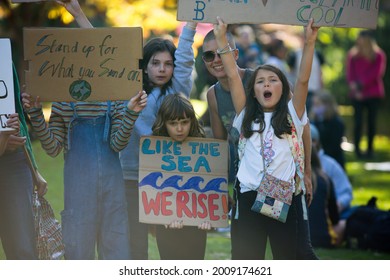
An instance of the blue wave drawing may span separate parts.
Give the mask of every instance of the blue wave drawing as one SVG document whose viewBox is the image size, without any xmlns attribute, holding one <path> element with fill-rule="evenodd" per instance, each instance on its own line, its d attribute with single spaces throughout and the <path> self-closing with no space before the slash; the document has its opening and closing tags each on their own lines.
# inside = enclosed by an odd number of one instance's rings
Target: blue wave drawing
<svg viewBox="0 0 390 280">
<path fill-rule="evenodd" d="M 226 194 L 227 190 L 221 190 L 221 184 L 228 182 L 225 178 L 215 178 L 209 181 L 204 188 L 200 188 L 200 184 L 204 182 L 203 178 L 199 176 L 195 176 L 191 177 L 179 187 L 179 181 L 183 181 L 183 176 L 175 175 L 171 176 L 164 180 L 160 186 L 156 183 L 159 178 L 163 178 L 163 174 L 160 172 L 152 172 L 144 177 L 139 184 L 140 188 L 144 186 L 150 186 L 156 189 L 161 189 L 165 188 L 170 187 L 174 188 L 178 190 L 194 190 L 201 193 L 204 193 L 208 191 L 213 191 Z"/>
<path fill-rule="evenodd" d="M 226 183 L 227 185 L 227 180 L 224 178 L 215 178 L 211 180 L 207 183 L 205 189 L 210 190 L 212 190 L 218 192 L 227 192 L 227 189 L 226 191 L 220 190 L 220 186 L 222 183 Z"/>
<path fill-rule="evenodd" d="M 160 188 L 172 187 L 178 189 L 180 188 L 178 184 L 178 182 L 183 180 L 183 176 L 175 175 L 173 175 L 165 180 L 162 184 Z"/>
<path fill-rule="evenodd" d="M 204 180 L 202 177 L 198 176 L 193 176 L 195 177 L 190 177 L 186 183 L 179 189 L 182 190 L 197 190 L 195 191 L 203 192 L 203 189 L 200 189 L 200 188 L 199 184 L 204 182 Z"/>
<path fill-rule="evenodd" d="M 157 185 L 157 181 L 158 179 L 163 177 L 162 173 L 160 172 L 152 172 L 143 178 L 141 182 L 139 183 L 139 187 L 141 187 L 147 185 L 151 186 L 156 189 L 157 189 L 161 188 Z"/>
</svg>

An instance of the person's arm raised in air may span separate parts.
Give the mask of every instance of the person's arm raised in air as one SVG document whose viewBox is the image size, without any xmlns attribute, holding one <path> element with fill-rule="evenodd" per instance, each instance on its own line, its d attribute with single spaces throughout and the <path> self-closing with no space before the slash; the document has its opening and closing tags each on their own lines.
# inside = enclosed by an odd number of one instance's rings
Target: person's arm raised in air
<svg viewBox="0 0 390 280">
<path fill-rule="evenodd" d="M 319 27 L 313 27 L 313 19 L 310 19 L 309 23 L 305 28 L 305 38 L 302 56 L 299 70 L 297 78 L 294 89 L 294 94 L 292 98 L 293 104 L 299 118 L 303 118 L 302 117 L 305 111 L 306 102 L 308 91 L 308 84 L 310 76 L 312 65 L 313 58 L 315 50 L 315 44 L 318 32 Z"/>
<path fill-rule="evenodd" d="M 60 5 L 63 6 L 74 18 L 78 24 L 81 28 L 93 28 L 93 27 L 81 8 L 79 3 L 78 0 L 63 0 L 59 1 L 55 1 Z"/>
<path fill-rule="evenodd" d="M 233 56 L 233 51 L 228 43 L 227 37 L 226 36 L 227 26 L 220 17 L 217 17 L 217 21 L 218 23 L 214 25 L 214 32 L 216 39 L 218 47 L 217 52 L 221 57 L 225 71 L 227 75 L 233 103 L 237 116 L 242 110 L 245 106 L 246 101 L 246 97 L 244 87 L 240 76 L 238 70 L 235 60 Z"/>
<path fill-rule="evenodd" d="M 193 49 L 194 37 L 196 32 L 197 22 L 187 22 L 183 28 L 179 38 L 178 46 L 175 52 L 175 65 L 173 74 L 172 79 L 172 87 L 174 90 L 174 92 L 181 92 L 189 98 L 193 84 L 192 74 L 193 68 L 195 62 Z"/>
</svg>

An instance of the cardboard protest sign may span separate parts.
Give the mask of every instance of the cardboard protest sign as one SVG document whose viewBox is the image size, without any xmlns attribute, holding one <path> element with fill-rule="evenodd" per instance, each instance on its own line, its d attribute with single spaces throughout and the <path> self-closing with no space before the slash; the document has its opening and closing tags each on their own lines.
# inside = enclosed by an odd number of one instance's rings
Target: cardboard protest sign
<svg viewBox="0 0 390 280">
<path fill-rule="evenodd" d="M 14 93 L 13 72 L 12 59 L 11 44 L 9 39 L 5 38 L 0 38 L 0 131 L 3 132 L 9 131 L 10 132 L 14 131 L 14 129 L 7 127 L 6 123 L 8 119 L 10 114 L 15 113 L 15 100 Z"/>
<path fill-rule="evenodd" d="M 228 145 L 226 141 L 206 138 L 188 138 L 183 142 L 176 142 L 168 137 L 150 137 L 141 137 L 140 146 L 139 192 L 139 220 L 144 223 L 159 224 L 169 224 L 176 220 L 183 220 L 184 225 L 198 226 L 204 221 L 209 221 L 213 227 L 226 227 L 228 223 L 228 187 L 227 182 L 228 160 Z"/>
<path fill-rule="evenodd" d="M 42 101 L 95 101 L 118 100 L 128 100 L 142 89 L 142 72 L 139 68 L 139 61 L 142 57 L 142 29 L 138 27 L 127 28 L 94 28 L 90 29 L 74 28 L 24 28 L 24 58 L 30 63 L 25 78 L 27 92 L 34 96 L 40 96 Z"/>
<path fill-rule="evenodd" d="M 216 17 L 219 16 L 227 23 L 273 23 L 295 25 L 306 25 L 309 19 L 313 18 L 316 26 L 345 27 L 376 28 L 379 5 L 379 0 L 374 1 L 368 0 L 323 0 L 319 1 L 305 0 L 178 0 L 178 8 L 177 19 L 180 21 L 188 21 L 216 23 Z"/>
</svg>

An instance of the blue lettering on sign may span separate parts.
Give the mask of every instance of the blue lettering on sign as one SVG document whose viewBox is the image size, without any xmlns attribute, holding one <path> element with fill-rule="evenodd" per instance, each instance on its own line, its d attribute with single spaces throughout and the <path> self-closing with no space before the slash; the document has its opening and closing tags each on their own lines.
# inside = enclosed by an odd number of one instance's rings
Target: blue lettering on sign
<svg viewBox="0 0 390 280">
<path fill-rule="evenodd" d="M 186 173 L 193 172 L 204 172 L 211 173 L 211 168 L 207 158 L 207 156 L 217 157 L 221 155 L 219 148 L 221 143 L 213 143 L 193 142 L 189 141 L 188 145 L 190 148 L 189 155 L 182 155 L 181 147 L 182 143 L 180 142 L 168 140 L 155 140 L 153 143 L 152 139 L 146 138 L 141 142 L 141 153 L 145 155 L 155 155 L 162 154 L 161 161 L 162 159 L 161 169 L 165 171 L 177 171 Z"/>
<path fill-rule="evenodd" d="M 209 154 L 214 157 L 216 157 L 220 155 L 219 147 L 219 143 L 206 143 L 192 142 L 188 142 L 188 144 L 191 148 L 191 154 L 196 154 L 203 155 L 201 154 L 209 155 Z"/>
<path fill-rule="evenodd" d="M 180 155 L 181 153 L 181 144 L 180 142 L 176 142 L 164 140 L 158 140 L 155 142 L 155 146 L 153 147 L 150 145 L 152 144 L 151 139 L 145 139 L 142 143 L 141 149 L 143 154 L 169 154 Z"/>
<path fill-rule="evenodd" d="M 196 1 L 196 8 L 194 10 L 196 15 L 194 19 L 193 17 L 193 20 L 198 20 L 200 21 L 204 19 L 204 14 L 203 10 L 205 9 L 206 5 L 203 1 Z"/>
<path fill-rule="evenodd" d="M 201 157 L 197 158 L 194 167 L 190 166 L 191 156 L 181 156 L 175 157 L 172 155 L 164 155 L 161 160 L 165 163 L 161 165 L 161 169 L 165 171 L 173 171 L 177 169 L 179 172 L 186 173 L 194 172 L 197 173 L 201 168 L 208 173 L 210 173 L 211 169 L 209 164 L 207 160 L 204 156 L 199 156 Z"/>
<path fill-rule="evenodd" d="M 201 21 L 204 19 L 204 11 L 206 7 L 206 5 L 205 1 L 198 0 L 200 1 L 195 1 L 196 7 L 194 8 L 195 16 L 192 20 Z M 230 3 L 236 4 L 240 4 L 240 3 L 244 4 L 248 4 L 248 0 L 229 0 Z M 210 0 L 207 1 L 210 2 Z M 221 0 L 223 1 L 225 0 Z"/>
<path fill-rule="evenodd" d="M 210 173 L 211 171 L 209 164 L 206 158 L 202 156 L 200 156 L 197 161 L 195 165 L 194 169 L 195 173 L 196 171 L 197 173 L 202 166 L 206 171 L 206 172 Z"/>
</svg>

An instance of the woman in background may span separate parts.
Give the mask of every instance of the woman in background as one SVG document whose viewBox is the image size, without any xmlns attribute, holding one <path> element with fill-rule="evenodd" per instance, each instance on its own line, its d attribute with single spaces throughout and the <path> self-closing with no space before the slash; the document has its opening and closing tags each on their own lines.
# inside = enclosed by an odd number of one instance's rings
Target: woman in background
<svg viewBox="0 0 390 280">
<path fill-rule="evenodd" d="M 346 74 L 350 90 L 349 94 L 355 111 L 354 116 L 354 140 L 356 157 L 361 158 L 363 155 L 360 146 L 360 142 L 362 134 L 363 124 L 363 115 L 366 110 L 367 113 L 368 145 L 365 156 L 372 159 L 374 150 L 373 143 L 376 132 L 376 119 L 381 99 L 385 97 L 383 78 L 386 70 L 386 55 L 382 49 L 378 46 L 374 38 L 372 31 L 364 30 L 359 35 L 353 48 L 348 52 Z"/>
</svg>

